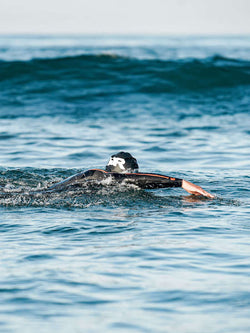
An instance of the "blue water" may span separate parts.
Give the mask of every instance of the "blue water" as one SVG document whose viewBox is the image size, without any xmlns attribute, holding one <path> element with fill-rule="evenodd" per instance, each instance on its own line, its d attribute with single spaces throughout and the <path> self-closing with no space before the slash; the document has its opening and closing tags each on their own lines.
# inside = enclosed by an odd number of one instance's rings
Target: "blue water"
<svg viewBox="0 0 250 333">
<path fill-rule="evenodd" d="M 184 37 L 18 36 L 0 36 L 0 248 L 0 332 L 156 332 L 197 333 L 250 332 L 249 185 L 250 37 Z M 110 155 L 122 150 L 129 151 L 137 158 L 141 171 L 160 173 L 185 179 L 199 185 L 216 196 L 214 200 L 191 196 L 182 189 L 139 190 L 135 188 L 95 188 L 47 194 L 33 192 L 45 188 L 77 172 L 95 167 L 104 168 Z"/>
</svg>

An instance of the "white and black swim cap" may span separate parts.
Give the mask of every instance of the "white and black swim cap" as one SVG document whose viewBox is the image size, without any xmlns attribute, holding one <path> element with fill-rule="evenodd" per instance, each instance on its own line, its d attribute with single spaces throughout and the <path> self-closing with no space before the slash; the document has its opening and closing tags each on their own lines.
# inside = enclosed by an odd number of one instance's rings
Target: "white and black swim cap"
<svg viewBox="0 0 250 333">
<path fill-rule="evenodd" d="M 120 153 L 111 156 L 109 161 L 106 167 L 106 171 L 110 172 L 125 173 L 131 173 L 138 172 L 138 168 L 139 168 L 137 161 L 130 153 L 126 152 L 118 152 Z"/>
</svg>

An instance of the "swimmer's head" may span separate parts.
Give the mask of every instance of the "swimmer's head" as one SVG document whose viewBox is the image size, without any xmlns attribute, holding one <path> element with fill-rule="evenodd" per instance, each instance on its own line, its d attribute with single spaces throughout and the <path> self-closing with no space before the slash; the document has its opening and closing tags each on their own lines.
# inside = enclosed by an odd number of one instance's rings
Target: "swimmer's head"
<svg viewBox="0 0 250 333">
<path fill-rule="evenodd" d="M 139 168 L 137 161 L 130 153 L 126 152 L 118 152 L 120 153 L 111 156 L 109 161 L 107 165 L 106 166 L 106 171 L 110 172 L 125 173 L 131 173 L 138 172 L 138 168 Z"/>
</svg>

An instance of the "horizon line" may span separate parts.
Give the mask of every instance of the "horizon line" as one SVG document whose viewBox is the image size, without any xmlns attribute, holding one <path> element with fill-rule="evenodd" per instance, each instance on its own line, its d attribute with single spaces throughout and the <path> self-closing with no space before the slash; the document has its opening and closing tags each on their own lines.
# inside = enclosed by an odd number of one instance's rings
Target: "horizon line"
<svg viewBox="0 0 250 333">
<path fill-rule="evenodd" d="M 179 37 L 189 37 L 187 36 L 194 37 L 238 37 L 236 36 L 245 37 L 250 37 L 250 32 L 238 33 L 240 32 L 231 32 L 219 33 L 215 32 L 193 33 L 181 32 L 176 33 L 168 32 L 154 32 L 150 33 L 146 32 L 145 33 L 141 32 L 120 32 L 116 33 L 108 32 L 101 32 L 103 33 L 97 32 L 0 32 L 0 36 L 73 36 L 83 36 L 83 37 L 87 36 L 96 37 L 94 36 L 103 37 L 138 37 Z"/>
</svg>

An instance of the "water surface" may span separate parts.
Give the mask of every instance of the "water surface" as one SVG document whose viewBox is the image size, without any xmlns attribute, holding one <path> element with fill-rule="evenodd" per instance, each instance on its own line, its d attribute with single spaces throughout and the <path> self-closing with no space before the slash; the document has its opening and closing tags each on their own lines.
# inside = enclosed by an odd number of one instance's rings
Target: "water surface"
<svg viewBox="0 0 250 333">
<path fill-rule="evenodd" d="M 53 332 L 58 329 L 62 332 L 210 332 L 249 332 L 250 289 L 249 236 L 249 165 L 250 37 L 156 37 L 18 36 L 0 36 L 0 227 L 1 237 L 0 294 L 0 332 Z M 104 168 L 110 155 L 122 150 L 129 151 L 137 158 L 141 171 L 160 173 L 189 180 L 217 196 L 214 200 L 191 196 L 182 189 L 164 189 L 149 191 L 121 187 L 113 188 L 100 187 L 52 194 L 35 193 L 77 172 L 95 167 Z"/>
</svg>

